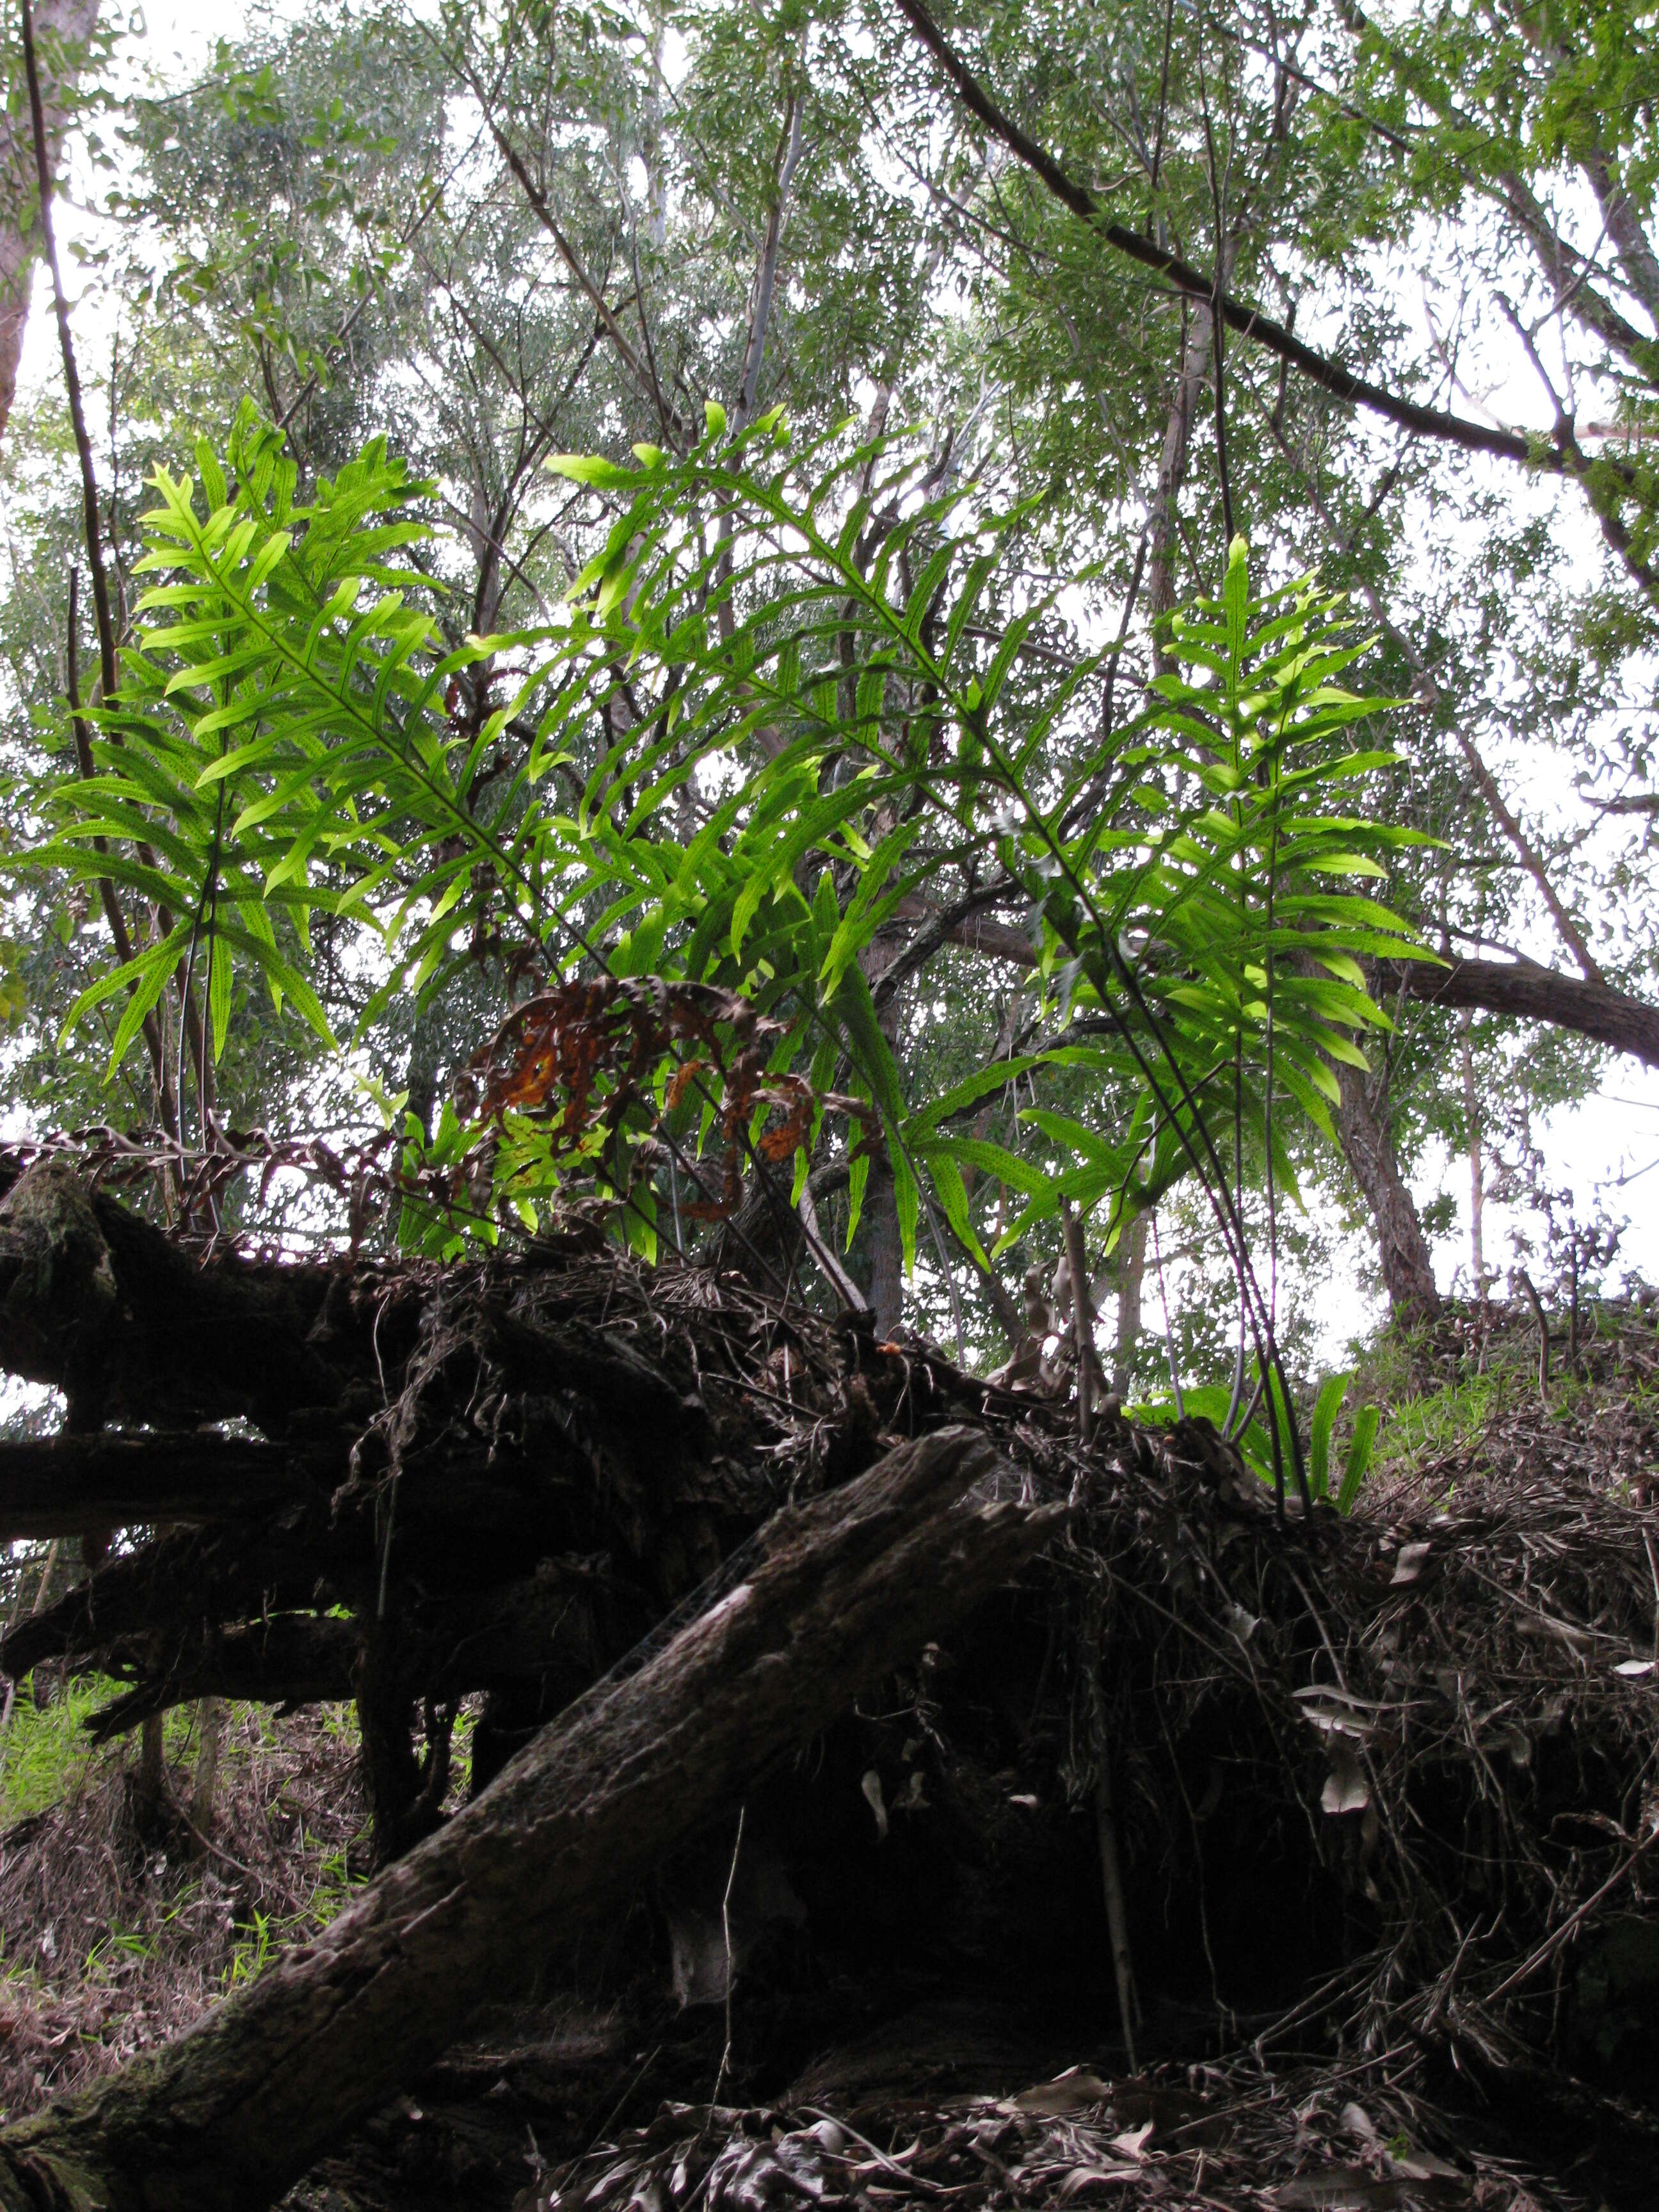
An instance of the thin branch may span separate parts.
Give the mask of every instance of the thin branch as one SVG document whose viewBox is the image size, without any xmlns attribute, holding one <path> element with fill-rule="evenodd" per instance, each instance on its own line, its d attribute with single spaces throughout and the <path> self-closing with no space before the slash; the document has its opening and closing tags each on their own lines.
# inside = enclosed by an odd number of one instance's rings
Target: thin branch
<svg viewBox="0 0 1659 2212">
<path fill-rule="evenodd" d="M 1358 376 L 1341 363 L 1297 341 L 1286 328 L 1257 309 L 1219 290 L 1221 313 L 1231 329 L 1273 353 L 1339 399 L 1375 412 L 1414 434 L 1524 463 L 1563 468 L 1563 457 L 1536 437 L 1486 425 L 1412 401 Z M 895 0 L 920 40 L 933 54 L 965 105 L 1033 171 L 1054 196 L 1091 227 L 1115 250 L 1168 280 L 1176 291 L 1208 303 L 1218 296 L 1218 282 L 1176 255 L 1109 217 L 1096 193 L 1073 179 L 994 103 L 917 0 Z"/>
<path fill-rule="evenodd" d="M 1149 238 L 1156 218 L 1156 199 L 1159 181 L 1166 122 L 1175 0 L 1167 0 L 1163 43 L 1158 106 L 1150 179 L 1152 204 L 1148 211 L 1147 227 Z"/>
<path fill-rule="evenodd" d="M 78 675 L 79 563 L 72 564 L 70 577 L 66 666 L 67 694 L 78 770 L 83 780 L 93 781 L 96 773 L 88 730 L 81 710 Z M 153 1009 L 144 1016 L 141 1028 L 149 1054 L 159 1111 L 167 1136 L 176 1141 L 179 1134 L 166 1076 L 164 1051 L 159 1025 Z M 103 874 L 97 879 L 100 901 L 118 960 L 124 966 L 133 957 L 132 940 L 111 878 Z M 100 836 L 94 839 L 94 849 L 101 855 L 108 854 L 107 841 Z"/>
<path fill-rule="evenodd" d="M 1606 979 L 1589 951 L 1578 927 L 1553 889 L 1542 858 L 1507 805 L 1498 785 L 1471 738 L 1461 727 L 1454 726 L 1454 737 L 1486 800 L 1543 899 L 1563 941 L 1577 963 L 1587 981 L 1603 983 Z"/>
<path fill-rule="evenodd" d="M 785 210 L 801 150 L 805 100 L 805 83 L 790 91 L 781 143 L 781 156 L 755 282 L 753 307 L 736 410 L 736 427 L 741 428 L 750 418 L 755 405 L 775 291 L 776 270 Z"/>
<path fill-rule="evenodd" d="M 485 112 L 491 137 L 520 186 L 530 206 L 584 293 L 588 296 L 618 356 L 653 402 L 664 434 L 670 444 L 686 442 L 690 434 L 686 422 L 665 398 L 652 368 L 639 358 L 623 330 L 617 318 L 563 233 L 544 194 L 534 181 L 526 164 L 496 123 Z M 472 90 L 483 100 L 483 90 L 474 81 Z"/>
<path fill-rule="evenodd" d="M 1472 738 L 1455 722 L 1450 732 L 1493 815 L 1540 894 L 1562 939 L 1589 981 L 1601 983 L 1604 979 L 1577 927 L 1554 890 L 1542 859 L 1505 801 L 1500 789 Z M 1246 378 L 1244 382 L 1281 451 L 1300 477 L 1310 501 L 1339 555 L 1351 552 L 1354 533 L 1343 532 L 1275 417 Z M 1356 586 L 1380 629 L 1412 668 L 1425 705 L 1433 702 L 1434 679 L 1414 641 L 1392 621 L 1379 593 L 1362 574 Z M 1387 483 L 1394 472 L 1384 472 Z"/>
<path fill-rule="evenodd" d="M 1204 82 L 1200 27 L 1199 54 L 1199 77 L 1208 179 L 1213 214 L 1216 262 L 1211 303 L 1211 318 L 1214 363 L 1214 426 L 1219 492 L 1222 511 L 1224 567 L 1235 532 L 1226 441 L 1224 292 L 1226 252 L 1221 181 L 1218 177 L 1207 94 Z"/>
</svg>

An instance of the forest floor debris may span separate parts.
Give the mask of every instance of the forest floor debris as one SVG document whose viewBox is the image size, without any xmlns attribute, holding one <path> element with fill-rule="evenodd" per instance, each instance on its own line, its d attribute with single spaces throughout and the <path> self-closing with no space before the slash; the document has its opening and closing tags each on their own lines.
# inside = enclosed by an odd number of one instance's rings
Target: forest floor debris
<svg viewBox="0 0 1659 2212">
<path fill-rule="evenodd" d="M 191 1795 L 191 1732 L 182 1725 L 173 1733 L 167 1814 L 156 1826 L 134 1820 L 131 1747 L 79 1747 L 64 1766 L 65 1795 L 0 1833 L 0 2116 L 14 2119 L 60 2094 L 86 2086 L 185 2029 L 211 2005 L 334 1917 L 367 1866 L 356 1735 L 348 1713 L 319 1708 L 283 1717 L 245 1706 L 231 1713 L 221 1758 L 211 1832 L 204 1847 L 179 1816 Z M 23 1698 L 0 1749 L 53 1718 Z M 82 1695 L 71 1709 L 89 1713 L 96 1700 Z"/>
<path fill-rule="evenodd" d="M 950 2196 L 973 2206 L 1095 2201 L 1313 2207 L 1642 2208 L 1618 2176 L 1659 2158 L 1659 1516 L 1645 1500 L 1659 1409 L 1653 1322 L 1637 1309 L 1599 1320 L 1579 1376 L 1527 1383 L 1522 1328 L 1477 1368 L 1453 1345 L 1441 1390 L 1396 1412 L 1442 1442 L 1407 1473 L 1391 1452 L 1351 1521 L 1320 1509 L 1313 1539 L 1200 1424 L 1106 1431 L 1085 1453 L 1058 1405 L 981 1390 L 920 1344 L 882 1352 L 865 1425 L 961 1419 L 964 1395 L 1036 1494 L 1079 1498 L 1071 1535 L 1040 1572 L 831 1734 L 750 1818 L 807 1934 L 775 1927 L 732 1990 L 729 2051 L 720 2013 L 674 2015 L 664 1955 L 678 1907 L 670 1887 L 641 1903 L 583 1996 L 611 2007 L 605 2035 L 523 2021 L 515 2048 L 452 2059 L 303 2194 L 314 2205 L 532 2204 L 560 2212 L 855 2202 L 867 2212 Z M 1 2095 L 14 2115 L 168 2035 L 336 1906 L 362 1811 L 349 1737 L 318 1712 L 270 1723 L 226 1781 L 209 1857 L 180 1868 L 133 1848 L 114 1751 L 67 1802 L 0 1838 Z M 984 2014 L 1012 1990 L 1048 2034 L 927 2089 L 888 2042 L 885 2083 L 836 2068 L 863 2027 L 942 1996 Z M 750 1377 L 772 1455 L 806 1473 L 850 1388 L 830 1341 L 784 1349 L 760 1317 L 727 1341 Z M 1141 2069 L 1121 2050 L 1096 1853 L 1103 1743 L 1141 2002 Z M 701 2104 L 729 2058 L 726 2108 Z M 729 1835 L 703 1854 L 724 1877 Z"/>
<path fill-rule="evenodd" d="M 1394 2212 L 1420 2206 L 1468 2207 L 1468 2212 L 1527 2212 L 1536 2205 L 1519 2163 L 1470 2145 L 1454 2118 L 1380 2079 L 1375 2068 L 1269 2067 L 1245 2054 L 1231 2064 L 1211 2063 L 1109 2081 L 1085 2065 L 1010 2094 L 923 2103 L 801 2104 L 738 2111 L 665 2105 L 651 2123 L 538 2178 L 520 2194 L 514 2212 L 599 2212 L 628 2204 L 766 2212 L 805 2202 L 878 2212 L 951 2204 L 977 2212 L 1035 2204 L 1280 2208 L 1280 2212 Z"/>
</svg>

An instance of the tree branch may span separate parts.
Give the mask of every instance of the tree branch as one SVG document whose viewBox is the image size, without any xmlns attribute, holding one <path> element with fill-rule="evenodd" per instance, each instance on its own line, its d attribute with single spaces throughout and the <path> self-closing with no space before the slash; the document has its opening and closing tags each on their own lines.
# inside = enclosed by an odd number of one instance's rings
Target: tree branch
<svg viewBox="0 0 1659 2212">
<path fill-rule="evenodd" d="M 1503 458 L 1561 469 L 1560 453 L 1538 438 L 1486 425 L 1409 400 L 1359 377 L 1340 362 L 1300 343 L 1281 324 L 1222 291 L 1219 309 L 1227 326 L 1275 355 L 1341 401 L 1364 408 L 1413 433 Z M 1212 304 L 1218 293 L 1216 279 L 1107 216 L 1097 195 L 1074 179 L 994 103 L 946 40 L 919 0 L 896 0 L 896 5 L 948 76 L 965 106 L 1036 174 L 1054 197 L 1090 225 L 1114 248 L 1165 279 L 1180 293 Z"/>
<path fill-rule="evenodd" d="M 735 428 L 742 428 L 753 416 L 774 298 L 777 262 L 787 200 L 800 155 L 806 89 L 804 81 L 790 90 L 774 189 L 755 280 L 749 333 L 735 412 Z"/>
<path fill-rule="evenodd" d="M 1659 1068 L 1659 1009 L 1601 982 L 1573 977 L 1522 959 L 1511 964 L 1483 960 L 1455 960 L 1445 968 L 1423 963 L 1378 963 L 1382 988 L 1401 989 L 1409 997 L 1449 1008 L 1469 1008 L 1565 1028 Z"/>
<path fill-rule="evenodd" d="M 526 164 L 485 107 L 486 118 L 492 137 L 525 194 L 527 202 L 594 309 L 617 353 L 644 392 L 649 393 L 669 443 L 685 442 L 689 435 L 687 424 L 664 396 L 653 368 L 641 362 L 609 304 L 561 228 L 547 199 L 532 177 Z M 484 103 L 483 88 L 472 80 L 473 93 Z"/>
</svg>

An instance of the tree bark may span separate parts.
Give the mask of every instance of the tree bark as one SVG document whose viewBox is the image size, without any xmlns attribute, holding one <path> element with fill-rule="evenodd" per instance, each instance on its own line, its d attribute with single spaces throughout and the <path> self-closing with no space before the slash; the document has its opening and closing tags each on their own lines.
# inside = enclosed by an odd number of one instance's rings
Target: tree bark
<svg viewBox="0 0 1659 2212">
<path fill-rule="evenodd" d="M 27 1379 L 62 1388 L 70 1401 L 70 1427 L 90 1431 L 113 1419 L 180 1427 L 190 1422 L 249 1415 L 270 1433 L 280 1433 L 298 1408 L 340 1405 L 351 1383 L 374 1374 L 373 1316 L 350 1304 L 371 1279 L 363 1270 L 348 1285 L 336 1269 L 228 1261 L 204 1270 L 159 1230 L 102 1193 L 89 1192 L 72 1162 L 47 1155 L 15 1180 L 0 1206 L 0 1366 Z"/>
<path fill-rule="evenodd" d="M 360 1638 L 352 1621 L 289 1614 L 204 1635 L 203 1650 L 179 1662 L 155 1678 L 148 1678 L 94 1716 L 88 1729 L 94 1742 L 106 1741 L 177 1705 L 198 1701 L 204 1705 L 234 1698 L 264 1704 L 344 1703 L 351 1698 Z"/>
<path fill-rule="evenodd" d="M 133 1779 L 134 1790 L 143 1814 L 152 1817 L 161 1807 L 165 1788 L 165 1743 L 163 1719 L 158 1713 L 144 1719 L 140 1734 L 140 1755 Z"/>
<path fill-rule="evenodd" d="M 1376 1234 L 1382 1274 L 1393 1317 L 1399 1325 L 1409 1328 L 1429 1324 L 1437 1317 L 1440 1304 L 1431 1258 L 1413 1197 L 1399 1168 L 1381 1098 L 1374 1097 L 1370 1079 L 1358 1069 L 1341 1064 L 1335 1068 L 1341 1096 L 1334 1118 L 1341 1149 L 1366 1200 Z"/>
<path fill-rule="evenodd" d="M 64 1607 L 57 1635 L 52 1620 L 19 1624 L 0 1650 L 10 1673 L 19 1674 L 65 1652 L 82 1656 L 80 1632 L 89 1626 L 104 1639 L 95 1647 L 99 1669 L 137 1686 L 100 1711 L 88 1724 L 94 1742 L 118 1736 L 153 1714 L 209 1697 L 275 1704 L 349 1701 L 356 1692 L 362 1631 L 352 1620 L 278 1611 L 228 1626 L 189 1619 L 185 1627 L 163 1632 L 167 1650 L 159 1663 L 153 1655 L 155 1632 L 100 1622 L 101 1607 L 94 1591 L 82 1607 Z M 401 1658 L 421 1692 L 446 1703 L 506 1680 L 543 1680 L 552 1674 L 569 1684 L 568 1696 L 593 1679 L 603 1662 L 592 1586 L 574 1568 L 547 1561 L 533 1577 L 471 1594 L 402 1600 L 399 1632 Z M 402 1698 L 405 1712 L 416 1701 L 416 1686 Z"/>
<path fill-rule="evenodd" d="M 865 1194 L 870 1275 L 868 1294 L 878 1339 L 890 1340 L 902 1322 L 903 1294 L 902 1243 L 893 1173 L 886 1159 L 878 1157 L 872 1164 Z"/>
<path fill-rule="evenodd" d="M 848 1701 L 982 1601 L 1033 1556 L 1066 1516 L 1061 1504 L 1027 1507 L 989 1498 L 1000 1463 L 985 1439 L 957 1427 L 895 1449 L 856 1482 L 811 1504 L 782 1509 L 721 1572 L 714 1600 L 629 1674 L 619 1669 L 567 1710 L 467 1808 L 386 1873 L 312 1945 L 295 1951 L 184 2038 L 97 2087 L 0 2132 L 0 2208 L 19 2212 L 246 2212 L 281 2194 L 337 2138 L 442 2052 L 482 2002 L 499 1999 L 627 1893 L 671 1846 L 746 1787 L 771 1759 L 827 1723 Z"/>
<path fill-rule="evenodd" d="M 869 1270 L 868 1298 L 878 1338 L 890 1340 L 902 1324 L 903 1307 L 903 1249 L 895 1179 L 890 1160 L 883 1150 L 872 1160 L 862 1207 Z M 890 928 L 880 931 L 860 956 L 860 964 L 876 994 L 885 971 L 899 959 L 905 946 L 902 933 Z M 878 1022 L 890 1048 L 896 1048 L 901 1023 L 901 1007 L 897 993 L 878 997 Z"/>
<path fill-rule="evenodd" d="M 3 435 L 14 400 L 40 238 L 36 162 L 27 101 L 0 105 L 0 435 Z M 41 74 L 49 164 L 55 176 L 59 166 L 66 112 L 99 13 L 98 0 L 34 0 L 33 23 Z"/>
</svg>

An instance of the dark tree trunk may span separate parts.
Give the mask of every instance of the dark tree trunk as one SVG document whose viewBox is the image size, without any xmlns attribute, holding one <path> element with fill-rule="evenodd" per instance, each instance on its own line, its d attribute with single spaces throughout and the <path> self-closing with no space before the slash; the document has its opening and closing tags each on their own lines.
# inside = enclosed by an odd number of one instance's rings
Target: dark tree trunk
<svg viewBox="0 0 1659 2212">
<path fill-rule="evenodd" d="M 1403 988 L 1411 998 L 1454 1009 L 1474 1009 L 1565 1028 L 1654 1066 L 1659 1066 L 1659 1008 L 1602 983 L 1565 975 L 1528 961 L 1455 960 L 1448 965 L 1382 963 L 1378 988 L 1388 990 Z"/>
<path fill-rule="evenodd" d="M 246 2212 L 279 2196 L 331 2143 L 442 2052 L 480 2003 L 509 1991 L 635 1887 L 675 1843 L 744 1790 L 762 1769 L 1004 1584 L 1051 1536 L 1067 1509 L 992 1500 L 999 1461 L 983 1437 L 957 1427 L 897 1448 L 854 1483 L 809 1505 L 784 1508 L 723 1571 L 710 1602 L 632 1674 L 609 1676 L 565 1712 L 473 1804 L 380 1878 L 358 1904 L 179 2042 L 97 2088 L 0 2132 L 0 2204 L 9 2212 L 130 2212 L 164 2205 L 177 2212 Z"/>
<path fill-rule="evenodd" d="M 305 1499 L 311 1487 L 302 1459 L 281 1444 L 200 1431 L 152 1431 L 135 1436 L 105 1433 L 0 1442 L 0 1542 L 70 1535 L 136 1525 L 216 1521 L 271 1515 Z"/>
<path fill-rule="evenodd" d="M 878 1338 L 890 1339 L 901 1324 L 903 1297 L 902 1247 L 893 1173 L 885 1160 L 878 1158 L 872 1165 L 864 1200 L 870 1271 L 868 1296 Z"/>
</svg>

